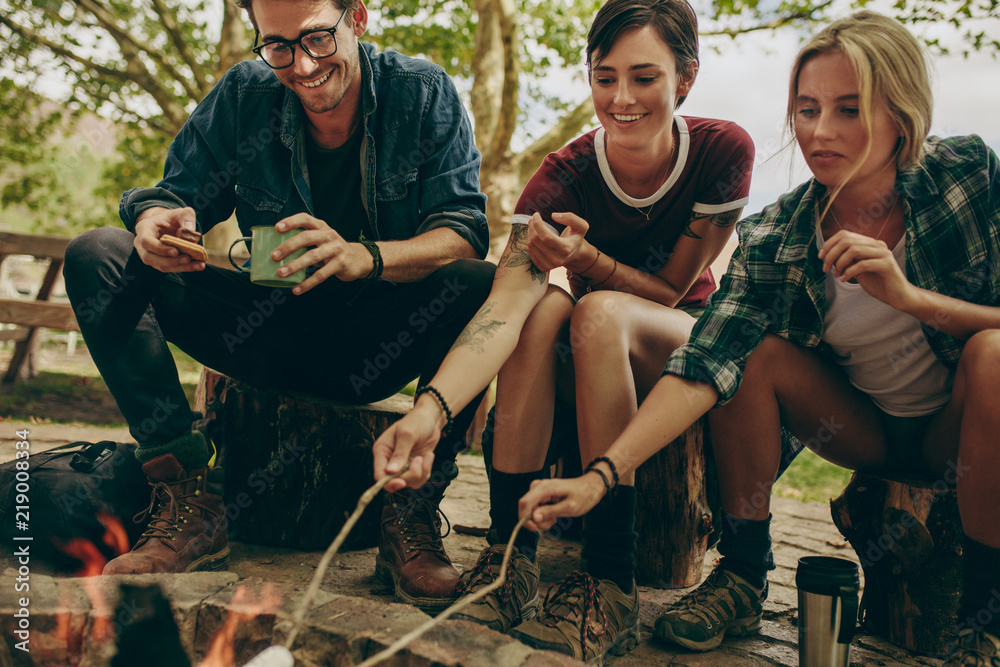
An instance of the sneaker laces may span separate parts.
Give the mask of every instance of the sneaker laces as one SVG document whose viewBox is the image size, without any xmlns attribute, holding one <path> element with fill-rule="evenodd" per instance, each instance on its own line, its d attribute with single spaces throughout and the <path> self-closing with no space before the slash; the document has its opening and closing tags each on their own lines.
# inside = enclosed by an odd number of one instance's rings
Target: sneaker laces
<svg viewBox="0 0 1000 667">
<path fill-rule="evenodd" d="M 161 538 L 175 540 L 173 532 L 184 532 L 180 524 L 189 522 L 182 514 L 193 514 L 192 508 L 188 505 L 179 501 L 173 489 L 191 481 L 201 481 L 201 476 L 183 479 L 168 483 L 160 481 L 154 482 L 148 482 L 153 489 L 149 506 L 144 510 L 133 517 L 133 523 L 140 524 L 149 519 L 149 523 L 141 538 Z M 200 490 L 180 497 L 180 501 L 191 495 L 200 495 Z"/>
<path fill-rule="evenodd" d="M 599 637 L 607 633 L 608 620 L 597 591 L 599 583 L 595 578 L 584 572 L 578 570 L 572 572 L 557 584 L 551 585 L 546 594 L 541 617 L 539 621 L 553 629 L 559 621 L 565 621 L 573 625 L 580 624 L 581 653 L 586 656 L 587 640 L 596 643 Z M 591 611 L 594 611 L 598 628 L 589 622 Z M 582 609 L 579 618 L 574 618 Z M 564 607 L 564 612 L 559 610 Z"/>
<path fill-rule="evenodd" d="M 710 600 L 719 598 L 718 590 L 727 588 L 721 583 L 716 583 L 716 579 L 722 577 L 713 572 L 702 585 L 684 596 L 677 603 L 677 612 L 682 613 L 688 613 L 704 621 L 715 623 L 721 620 L 711 613 L 713 607 Z"/>
<path fill-rule="evenodd" d="M 491 548 L 481 554 L 473 568 L 463 575 L 456 587 L 456 592 L 460 595 L 474 592 L 479 588 L 493 583 L 499 576 L 505 550 Z M 499 597 L 504 606 L 514 606 L 516 595 L 514 580 L 514 561 L 513 556 L 508 564 L 504 584 L 491 594 Z"/>
<path fill-rule="evenodd" d="M 976 632 L 973 628 L 965 628 L 959 631 L 958 644 L 958 654 L 961 665 L 988 665 L 992 667 L 1000 667 L 1000 658 L 998 646 L 985 636 L 985 631 Z"/>
<path fill-rule="evenodd" d="M 439 506 L 425 499 L 417 498 L 403 504 L 397 504 L 399 511 L 396 521 L 404 538 L 404 543 L 408 544 L 407 552 L 416 551 L 428 551 L 437 553 L 447 558 L 442 540 L 450 534 L 451 530 L 450 522 Z M 447 526 L 446 532 L 441 536 L 440 530 L 443 521 Z M 434 511 L 429 511 L 432 506 Z"/>
</svg>

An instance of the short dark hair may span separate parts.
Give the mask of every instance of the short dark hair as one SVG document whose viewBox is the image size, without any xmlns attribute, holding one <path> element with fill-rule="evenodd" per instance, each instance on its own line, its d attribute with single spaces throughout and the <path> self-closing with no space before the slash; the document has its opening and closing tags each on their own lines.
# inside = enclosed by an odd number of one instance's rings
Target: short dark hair
<svg viewBox="0 0 1000 667">
<path fill-rule="evenodd" d="M 350 13 L 358 7 L 358 0 L 313 0 L 318 4 L 324 2 L 328 2 L 333 5 Z M 257 30 L 257 23 L 253 12 L 252 5 L 253 0 L 233 0 L 235 5 L 239 8 L 246 10 L 253 26 Z"/>
<path fill-rule="evenodd" d="M 650 26 L 673 52 L 678 76 L 691 76 L 698 63 L 698 27 L 696 14 L 687 0 L 608 0 L 601 8 L 595 17 L 587 38 L 587 61 L 588 77 L 594 66 L 600 63 L 608 54 L 619 37 L 626 32 Z M 683 102 L 684 97 L 680 97 L 677 106 Z"/>
</svg>

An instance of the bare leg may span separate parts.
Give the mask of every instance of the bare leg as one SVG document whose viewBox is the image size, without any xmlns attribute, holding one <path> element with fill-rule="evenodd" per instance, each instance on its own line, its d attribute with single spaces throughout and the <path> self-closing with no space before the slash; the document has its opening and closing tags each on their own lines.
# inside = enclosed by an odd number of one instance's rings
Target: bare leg
<svg viewBox="0 0 1000 667">
<path fill-rule="evenodd" d="M 1000 548 L 1000 516 L 996 510 L 1000 505 L 1000 488 L 997 484 L 997 474 L 1000 469 L 1000 360 L 1000 330 L 987 330 L 974 335 L 965 345 L 956 373 L 951 400 L 935 418 L 928 429 L 923 446 L 924 461 L 928 474 L 952 484 L 957 483 L 959 507 L 965 535 L 994 549 Z"/>
<path fill-rule="evenodd" d="M 824 458 L 844 467 L 863 470 L 874 470 L 883 467 L 887 460 L 885 440 L 877 415 L 877 409 L 868 397 L 850 385 L 843 371 L 810 351 L 777 336 L 768 335 L 748 359 L 740 389 L 731 401 L 709 413 L 712 445 L 718 470 L 724 511 L 731 516 L 756 521 L 768 519 L 770 492 L 778 467 L 780 455 L 780 426 L 783 421 L 804 444 Z"/>
<path fill-rule="evenodd" d="M 640 403 L 660 377 L 670 354 L 687 340 L 695 321 L 689 314 L 628 294 L 601 290 L 582 297 L 573 312 L 570 339 L 574 360 L 578 430 L 581 449 L 581 460 L 585 463 L 603 454 L 621 433 L 635 414 Z M 634 473 L 619 481 L 626 485 L 634 485 Z"/>
<path fill-rule="evenodd" d="M 571 297 L 561 288 L 550 286 L 526 321 L 515 349 L 498 374 L 497 385 L 493 463 L 494 469 L 509 473 L 533 472 L 541 469 L 544 464 L 552 433 L 558 368 L 561 364 L 559 343 L 565 336 L 574 306 Z"/>
</svg>

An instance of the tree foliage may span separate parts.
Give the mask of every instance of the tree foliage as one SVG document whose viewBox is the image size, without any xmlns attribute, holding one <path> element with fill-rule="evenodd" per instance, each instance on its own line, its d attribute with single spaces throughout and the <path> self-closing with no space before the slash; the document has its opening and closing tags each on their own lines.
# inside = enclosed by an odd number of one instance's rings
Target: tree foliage
<svg viewBox="0 0 1000 667">
<path fill-rule="evenodd" d="M 73 203 L 59 197 L 59 180 L 52 175 L 53 147 L 43 139 L 65 132 L 74 115 L 87 110 L 113 120 L 117 127 L 117 159 L 96 160 L 87 167 L 104 171 L 93 198 L 100 210 L 84 215 L 85 207 L 75 207 L 76 225 L 106 224 L 118 193 L 127 188 L 157 181 L 166 147 L 196 104 L 229 67 L 248 56 L 252 37 L 242 11 L 223 0 L 0 0 L 0 37 L 7 53 L 0 70 L 12 79 L 3 80 L 1 129 L 9 130 L 0 141 L 0 183 L 4 206 L 16 201 L 51 218 Z M 495 236 L 501 236 L 519 190 L 545 155 L 575 136 L 594 116 L 589 99 L 563 100 L 551 96 L 536 82 L 565 74 L 567 66 L 578 66 L 582 59 L 586 33 L 601 0 L 372 0 L 369 38 L 385 48 L 423 55 L 444 66 L 466 92 L 475 123 L 477 145 L 483 153 L 482 185 L 490 200 L 489 215 Z M 703 35 L 738 37 L 749 32 L 797 26 L 809 29 L 847 5 L 862 6 L 867 0 L 841 0 L 837 10 L 831 0 L 700 0 L 697 4 Z M 1000 51 L 1000 44 L 986 30 L 987 22 L 1000 18 L 999 0 L 897 0 L 894 11 L 905 22 L 947 24 L 964 38 L 959 49 Z M 41 112 L 37 98 L 26 93 L 37 77 L 56 75 L 66 83 L 57 108 Z M 524 132 L 526 108 L 556 109 L 557 121 L 533 133 Z"/>
</svg>

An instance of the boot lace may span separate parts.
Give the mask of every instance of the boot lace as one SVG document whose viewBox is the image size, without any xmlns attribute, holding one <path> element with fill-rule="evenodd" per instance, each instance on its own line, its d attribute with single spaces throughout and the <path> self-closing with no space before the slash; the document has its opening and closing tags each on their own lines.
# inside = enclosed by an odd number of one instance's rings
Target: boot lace
<svg viewBox="0 0 1000 667">
<path fill-rule="evenodd" d="M 407 553 L 415 551 L 427 551 L 437 553 L 446 557 L 442 540 L 450 534 L 451 528 L 450 522 L 438 505 L 419 497 L 400 504 L 396 521 L 404 542 L 407 546 Z M 447 529 L 444 535 L 439 534 L 443 520 L 447 525 Z"/>
<path fill-rule="evenodd" d="M 722 618 L 723 611 L 719 604 L 720 600 L 727 594 L 733 598 L 742 598 L 738 591 L 731 590 L 720 570 L 716 570 L 698 588 L 682 597 L 676 604 L 676 614 L 688 614 L 700 620 L 711 624 L 718 623 Z M 736 604 L 739 600 L 733 599 L 729 601 L 728 605 L 736 609 Z M 750 606 L 752 606 L 752 600 L 742 600 Z"/>
<path fill-rule="evenodd" d="M 491 584 L 498 578 L 504 555 L 504 550 L 492 548 L 481 554 L 473 568 L 463 575 L 456 587 L 456 592 L 460 595 L 475 592 L 479 587 Z M 514 606 L 516 601 L 516 594 L 514 582 L 514 559 L 512 558 L 507 567 L 504 584 L 491 594 L 498 596 L 504 606 Z"/>
<path fill-rule="evenodd" d="M 183 532 L 183 525 L 188 523 L 187 516 L 193 516 L 195 510 L 190 506 L 182 501 L 192 495 L 200 495 L 200 490 L 196 490 L 192 493 L 179 496 L 175 494 L 175 488 L 191 481 L 201 482 L 201 475 L 176 481 L 169 484 L 161 481 L 149 482 L 153 489 L 149 506 L 144 510 L 133 517 L 133 522 L 139 524 L 149 519 L 149 524 L 140 539 L 149 539 L 154 538 L 176 540 L 175 533 Z"/>
<path fill-rule="evenodd" d="M 598 581 L 583 571 L 573 571 L 560 582 L 549 587 L 545 599 L 541 616 L 539 621 L 549 627 L 555 627 L 558 622 L 565 621 L 575 626 L 579 623 L 582 654 L 586 657 L 587 641 L 596 643 L 601 636 L 607 633 L 608 620 L 597 591 Z M 595 623 L 589 622 L 592 610 L 595 616 Z"/>
</svg>

